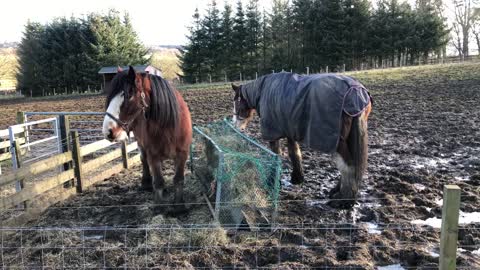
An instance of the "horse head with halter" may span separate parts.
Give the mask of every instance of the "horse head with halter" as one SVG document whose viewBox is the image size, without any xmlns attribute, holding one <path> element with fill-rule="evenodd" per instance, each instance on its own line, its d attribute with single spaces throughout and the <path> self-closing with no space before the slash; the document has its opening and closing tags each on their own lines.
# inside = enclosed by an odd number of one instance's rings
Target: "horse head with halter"
<svg viewBox="0 0 480 270">
<path fill-rule="evenodd" d="M 251 120 L 253 119 L 255 109 L 250 106 L 245 98 L 242 93 L 242 86 L 237 85 L 232 83 L 232 87 L 235 94 L 233 102 L 234 109 L 233 113 L 234 113 L 232 120 L 236 127 L 243 131 Z"/>
<path fill-rule="evenodd" d="M 119 67 L 116 75 L 112 81 L 110 89 L 108 93 L 106 104 L 106 111 L 103 126 L 103 133 L 106 139 L 110 141 L 122 141 L 128 138 L 134 124 L 138 120 L 140 116 L 145 117 L 145 114 L 149 107 L 151 87 L 150 81 L 147 75 L 142 75 L 135 72 L 134 68 L 130 66 L 128 71 L 124 71 Z"/>
</svg>

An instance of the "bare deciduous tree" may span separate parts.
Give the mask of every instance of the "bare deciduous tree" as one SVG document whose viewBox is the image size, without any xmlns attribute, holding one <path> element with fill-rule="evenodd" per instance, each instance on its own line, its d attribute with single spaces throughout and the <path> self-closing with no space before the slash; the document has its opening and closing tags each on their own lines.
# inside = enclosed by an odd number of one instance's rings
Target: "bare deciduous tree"
<svg viewBox="0 0 480 270">
<path fill-rule="evenodd" d="M 469 55 L 469 38 L 472 30 L 472 26 L 474 22 L 475 17 L 475 6 L 479 0 L 453 0 L 454 16 L 453 30 L 454 34 L 454 41 L 452 42 L 455 47 L 459 51 L 459 55 L 464 57 Z"/>
</svg>

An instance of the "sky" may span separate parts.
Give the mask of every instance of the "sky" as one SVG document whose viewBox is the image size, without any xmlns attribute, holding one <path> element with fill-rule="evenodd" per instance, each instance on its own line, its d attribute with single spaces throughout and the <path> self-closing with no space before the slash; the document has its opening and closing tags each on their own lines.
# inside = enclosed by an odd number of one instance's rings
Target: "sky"
<svg viewBox="0 0 480 270">
<path fill-rule="evenodd" d="M 106 11 L 112 7 L 122 12 L 126 10 L 130 14 L 134 28 L 145 45 L 181 45 L 186 42 L 187 26 L 191 25 L 193 12 L 198 7 L 202 12 L 206 7 L 210 0 L 117 0 L 78 0 L 74 1 L 68 0 L 10 0 L 2 3 L 2 11 L 0 17 L 0 42 L 7 41 L 20 41 L 25 24 L 28 20 L 45 23 L 56 17 L 70 17 L 71 15 L 80 16 L 92 12 L 99 12 Z M 221 0 L 217 0 L 219 7 L 223 7 L 225 1 Z M 270 2 L 270 0 L 260 0 L 261 4 Z M 231 4 L 235 4 L 236 0 L 230 0 Z M 248 0 L 242 0 L 245 4 Z"/>
<path fill-rule="evenodd" d="M 186 36 L 188 32 L 187 28 L 192 22 L 192 16 L 196 8 L 203 12 L 211 0 L 74 0 L 9 0 L 2 3 L 0 17 L 0 42 L 9 41 L 20 42 L 24 26 L 28 20 L 42 23 L 46 23 L 57 17 L 81 16 L 91 12 L 107 12 L 111 7 L 121 12 L 126 11 L 130 14 L 134 28 L 145 45 L 149 46 L 156 45 L 184 45 L 187 41 Z M 230 2 L 233 6 L 237 0 L 217 0 L 219 8 L 223 9 L 224 1 Z M 272 0 L 259 0 L 260 5 L 268 9 Z M 416 0 L 402 0 L 414 4 Z M 242 0 L 245 6 L 249 0 Z"/>
</svg>

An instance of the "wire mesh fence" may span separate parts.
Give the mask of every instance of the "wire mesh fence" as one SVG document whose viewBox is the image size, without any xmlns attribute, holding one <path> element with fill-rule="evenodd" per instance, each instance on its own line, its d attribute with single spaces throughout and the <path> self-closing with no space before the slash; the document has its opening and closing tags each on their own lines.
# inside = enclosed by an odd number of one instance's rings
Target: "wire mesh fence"
<svg viewBox="0 0 480 270">
<path fill-rule="evenodd" d="M 237 230 L 236 224 L 219 224 L 185 223 L 156 214 L 148 224 L 107 226 L 94 225 L 90 226 L 56 226 L 57 221 L 52 220 L 41 227 L 0 228 L 1 246 L 0 256 L 2 269 L 438 269 L 440 230 L 430 226 L 420 226 L 407 221 L 395 223 L 377 223 L 359 222 L 353 218 L 348 220 L 335 222 L 312 222 L 305 219 L 298 223 L 279 223 L 267 227 L 263 224 L 252 225 L 246 230 Z M 457 251 L 457 269 L 480 269 L 480 228 L 478 223 L 463 225 L 459 228 L 459 247 Z M 135 207 L 136 208 L 155 207 L 152 205 L 119 206 L 104 206 L 106 209 Z M 278 201 L 283 207 L 300 201 Z M 79 206 L 78 208 L 100 209 L 102 206 Z M 197 207 L 206 207 L 205 203 L 197 203 Z M 70 207 L 64 207 L 61 211 L 71 211 Z M 404 206 L 396 205 L 400 209 Z"/>
<path fill-rule="evenodd" d="M 191 169 L 194 174 L 204 186 L 205 193 L 215 200 L 215 218 L 223 224 L 235 224 L 239 226 L 246 223 L 273 223 L 275 218 L 280 187 L 281 165 L 280 158 L 269 150 L 239 132 L 225 120 L 194 128 L 194 138 L 191 150 Z"/>
</svg>

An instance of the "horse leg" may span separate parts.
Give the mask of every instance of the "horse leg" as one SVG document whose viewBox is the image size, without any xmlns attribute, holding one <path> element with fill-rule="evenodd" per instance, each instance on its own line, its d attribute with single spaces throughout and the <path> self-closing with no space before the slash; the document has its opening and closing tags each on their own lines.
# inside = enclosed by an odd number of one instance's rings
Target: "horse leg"
<svg viewBox="0 0 480 270">
<path fill-rule="evenodd" d="M 182 203 L 184 202 L 183 198 L 184 178 L 185 165 L 188 157 L 188 153 L 184 152 L 180 152 L 182 153 L 177 153 L 177 156 L 175 160 L 175 174 L 174 178 L 175 192 L 175 203 Z"/>
<path fill-rule="evenodd" d="M 148 191 L 153 191 L 153 186 L 152 177 L 150 173 L 150 170 L 147 159 L 147 155 L 145 151 L 141 148 L 140 149 L 142 168 L 142 174 L 141 189 Z"/>
<path fill-rule="evenodd" d="M 275 154 L 280 155 L 281 150 L 280 147 L 280 141 L 278 140 L 274 140 L 276 141 L 271 141 L 269 142 L 270 148 Z"/>
<path fill-rule="evenodd" d="M 300 148 L 298 143 L 293 140 L 289 138 L 288 139 L 288 146 L 289 156 L 292 163 L 293 171 L 292 169 L 291 179 L 291 183 L 294 184 L 300 184 L 304 182 L 304 174 L 302 166 L 302 156 Z"/>
<path fill-rule="evenodd" d="M 163 199 L 164 195 L 165 187 L 165 182 L 162 171 L 162 161 L 154 160 L 152 160 L 149 156 L 149 163 L 151 170 L 152 175 L 153 173 L 153 180 L 154 198 L 154 202 L 157 204 L 161 203 Z"/>
<path fill-rule="evenodd" d="M 176 157 L 175 160 L 175 174 L 174 179 L 175 197 L 174 201 L 176 205 L 176 212 L 181 211 L 186 209 L 184 203 L 183 191 L 184 189 L 184 179 L 185 165 L 188 158 L 188 152 L 179 152 Z"/>
</svg>

